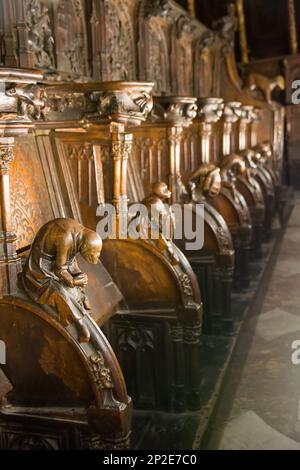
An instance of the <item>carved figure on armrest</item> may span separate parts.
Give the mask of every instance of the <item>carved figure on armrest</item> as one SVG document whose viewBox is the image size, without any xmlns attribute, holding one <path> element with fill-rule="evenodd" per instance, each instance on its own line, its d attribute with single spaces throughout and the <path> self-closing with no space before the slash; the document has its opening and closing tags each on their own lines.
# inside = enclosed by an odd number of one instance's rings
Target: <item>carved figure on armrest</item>
<svg viewBox="0 0 300 470">
<path fill-rule="evenodd" d="M 60 320 L 66 327 L 72 318 L 79 330 L 79 341 L 88 342 L 90 338 L 90 333 L 84 322 L 84 316 L 89 312 L 90 306 L 84 288 L 88 282 L 88 276 L 81 271 L 77 263 L 76 254 L 80 253 L 86 261 L 92 264 L 97 264 L 102 248 L 102 241 L 100 236 L 95 232 L 84 227 L 73 219 L 58 218 L 51 221 L 44 225 L 38 232 L 32 244 L 31 249 L 23 270 L 23 285 L 29 297 L 37 303 L 43 305 L 47 305 L 54 308 L 58 314 Z"/>
</svg>

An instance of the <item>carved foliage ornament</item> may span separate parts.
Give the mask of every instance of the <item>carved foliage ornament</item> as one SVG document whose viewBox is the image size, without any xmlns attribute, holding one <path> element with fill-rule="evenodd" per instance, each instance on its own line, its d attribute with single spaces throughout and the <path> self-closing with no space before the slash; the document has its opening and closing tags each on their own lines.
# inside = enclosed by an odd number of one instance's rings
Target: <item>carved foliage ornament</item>
<svg viewBox="0 0 300 470">
<path fill-rule="evenodd" d="M 223 99 L 219 98 L 209 98 L 205 99 L 200 99 L 198 102 L 198 117 L 207 123 L 217 123 L 222 116 L 224 108 L 224 103 Z"/>
<path fill-rule="evenodd" d="M 158 98 L 154 100 L 154 107 L 151 114 L 151 120 L 156 121 L 162 121 L 181 124 L 184 125 L 184 124 L 188 125 L 197 115 L 197 110 L 196 99 L 176 99 L 172 103 L 172 98 L 168 99 L 169 98 Z"/>
<path fill-rule="evenodd" d="M 130 90 L 128 91 L 100 92 L 101 93 L 95 92 L 90 95 L 91 101 L 95 103 L 97 107 L 97 114 L 93 117 L 106 118 L 115 115 L 127 115 L 138 119 L 145 120 L 153 105 L 152 96 L 146 91 Z"/>
<path fill-rule="evenodd" d="M 113 383 L 111 377 L 109 368 L 105 366 L 103 355 L 98 351 L 98 353 L 93 355 L 89 358 L 91 369 L 95 378 L 96 383 L 98 388 L 101 389 L 112 389 L 113 387 Z"/>
<path fill-rule="evenodd" d="M 9 172 L 9 167 L 14 157 L 13 150 L 12 146 L 8 145 L 4 145 L 0 144 L 0 170 L 2 174 L 5 173 Z"/>
</svg>

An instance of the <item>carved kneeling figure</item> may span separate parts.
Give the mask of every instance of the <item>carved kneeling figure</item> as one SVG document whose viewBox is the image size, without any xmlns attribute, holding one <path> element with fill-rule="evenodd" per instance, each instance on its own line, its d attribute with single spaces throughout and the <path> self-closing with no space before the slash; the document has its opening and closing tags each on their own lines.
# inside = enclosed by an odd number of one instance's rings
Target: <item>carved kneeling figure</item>
<svg viewBox="0 0 300 470">
<path fill-rule="evenodd" d="M 101 237 L 95 232 L 84 227 L 75 220 L 61 218 L 50 221 L 39 230 L 32 244 L 30 252 L 25 264 L 22 277 L 24 287 L 29 297 L 37 303 L 43 305 L 48 305 L 56 310 L 60 320 L 66 327 L 72 319 L 79 330 L 79 342 L 89 342 L 90 334 L 83 317 L 91 310 L 84 289 L 88 282 L 88 276 L 79 269 L 75 255 L 79 252 L 86 261 L 92 264 L 98 263 L 102 247 Z"/>
</svg>

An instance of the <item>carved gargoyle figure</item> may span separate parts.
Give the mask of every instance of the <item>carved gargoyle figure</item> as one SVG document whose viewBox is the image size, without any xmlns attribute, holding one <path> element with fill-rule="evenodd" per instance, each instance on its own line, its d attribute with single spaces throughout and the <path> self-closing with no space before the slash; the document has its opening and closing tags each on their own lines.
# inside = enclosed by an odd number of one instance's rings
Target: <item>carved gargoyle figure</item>
<svg viewBox="0 0 300 470">
<path fill-rule="evenodd" d="M 268 103 L 272 103 L 272 94 L 274 89 L 278 88 L 281 90 L 285 90 L 285 80 L 283 76 L 278 75 L 272 79 L 256 73 L 250 73 L 245 80 L 245 87 L 251 90 L 260 90 L 263 94 L 265 98 Z"/>
<path fill-rule="evenodd" d="M 22 275 L 23 285 L 30 298 L 38 304 L 52 307 L 57 313 L 61 323 L 66 327 L 73 319 L 79 331 L 79 342 L 88 342 L 90 338 L 90 333 L 84 321 L 84 317 L 91 308 L 83 288 L 88 284 L 88 276 L 81 271 L 77 263 L 76 254 L 80 253 L 85 260 L 92 264 L 97 264 L 102 248 L 102 241 L 100 236 L 95 232 L 84 227 L 75 220 L 66 218 L 58 218 L 47 223 L 37 233 L 31 247 L 30 253 L 25 263 Z"/>
<path fill-rule="evenodd" d="M 44 102 L 41 98 L 41 88 L 37 85 L 32 84 L 25 86 L 15 85 L 6 90 L 6 95 L 10 97 L 14 97 L 18 99 L 18 115 L 28 119 L 29 107 L 32 107 L 33 109 L 32 117 L 35 119 L 39 119 L 41 115 L 41 110 L 44 106 Z"/>
<path fill-rule="evenodd" d="M 191 198 L 194 202 L 200 202 L 204 200 L 206 196 L 214 197 L 218 195 L 220 191 L 221 187 L 221 179 L 220 170 L 221 169 L 212 164 L 206 163 L 201 165 L 193 172 L 189 179 L 188 185 L 189 187 Z"/>
<path fill-rule="evenodd" d="M 152 185 L 152 191 L 150 195 L 145 198 L 142 202 L 146 207 L 148 211 L 148 215 L 147 220 L 141 219 L 140 222 L 140 230 L 146 231 L 148 236 L 151 231 L 158 234 L 158 243 L 161 250 L 167 252 L 173 264 L 177 264 L 179 260 L 172 247 L 172 240 L 174 235 L 175 225 L 174 216 L 170 207 L 166 201 L 170 199 L 172 194 L 165 182 L 157 182 Z"/>
</svg>

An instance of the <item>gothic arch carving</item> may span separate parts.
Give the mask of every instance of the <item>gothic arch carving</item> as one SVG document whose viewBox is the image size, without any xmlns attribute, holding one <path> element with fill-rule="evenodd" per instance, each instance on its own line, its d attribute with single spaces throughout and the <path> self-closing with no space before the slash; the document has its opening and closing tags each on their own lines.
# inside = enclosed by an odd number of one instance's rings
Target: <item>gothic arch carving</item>
<svg viewBox="0 0 300 470">
<path fill-rule="evenodd" d="M 28 33 L 28 40 L 29 50 L 32 54 L 33 66 L 42 68 L 52 71 L 56 70 L 64 75 L 85 77 L 89 75 L 88 62 L 86 21 L 85 12 L 85 0 L 61 0 L 56 3 L 45 0 L 26 0 L 25 8 L 26 22 Z"/>
<path fill-rule="evenodd" d="M 170 66 L 168 40 L 170 29 L 169 18 L 167 17 L 168 9 L 167 3 L 162 0 L 157 0 L 150 5 L 147 0 L 141 0 L 138 4 L 136 9 L 138 45 L 138 65 L 139 79 L 144 80 L 155 81 L 154 93 L 158 95 L 166 94 L 170 94 L 171 89 L 170 82 Z"/>
<path fill-rule="evenodd" d="M 92 72 L 94 78 L 104 80 L 132 80 L 136 79 L 136 49 L 134 35 L 134 31 L 130 6 L 130 2 L 126 2 L 117 0 L 93 0 L 89 21 L 91 26 L 91 37 L 90 35 L 92 54 L 91 63 L 93 71 Z"/>
<path fill-rule="evenodd" d="M 193 55 L 192 34 L 194 29 L 191 20 L 191 18 L 185 15 L 180 15 L 175 24 L 172 25 L 171 40 L 172 45 L 171 54 L 172 84 L 172 93 L 178 96 L 193 96 Z"/>
<path fill-rule="evenodd" d="M 204 33 L 201 37 L 195 40 L 194 45 L 194 92 L 195 96 L 200 97 L 211 96 L 213 87 L 213 77 L 214 61 L 215 57 L 214 50 L 215 35 L 210 31 Z"/>
</svg>

